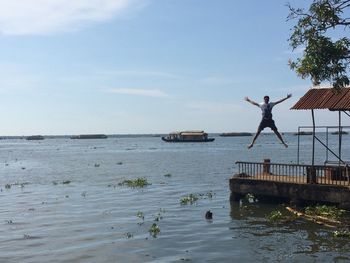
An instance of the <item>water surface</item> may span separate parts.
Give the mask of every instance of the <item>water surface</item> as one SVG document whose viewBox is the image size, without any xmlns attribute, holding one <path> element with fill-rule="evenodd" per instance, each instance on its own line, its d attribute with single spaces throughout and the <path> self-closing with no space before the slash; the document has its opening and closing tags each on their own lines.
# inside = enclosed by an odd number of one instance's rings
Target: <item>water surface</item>
<svg viewBox="0 0 350 263">
<path fill-rule="evenodd" d="M 229 179 L 236 171 L 235 161 L 260 161 L 269 157 L 272 162 L 295 163 L 297 159 L 297 137 L 286 134 L 286 141 L 290 144 L 287 149 L 278 143 L 274 135 L 262 135 L 253 149 L 246 150 L 251 137 L 216 137 L 215 142 L 179 144 L 161 142 L 160 137 L 114 138 L 95 140 L 47 139 L 42 141 L 0 140 L 0 199 L 0 262 L 225 262 L 348 262 L 350 258 L 350 246 L 347 239 L 333 237 L 332 230 L 300 220 L 282 225 L 268 223 L 265 216 L 274 210 L 285 208 L 274 205 L 255 203 L 229 203 Z M 140 190 L 117 185 L 125 179 L 134 179 L 145 177 L 152 184 Z M 310 161 L 311 137 L 302 138 L 301 161 L 306 163 Z M 199 195 L 199 200 L 195 204 L 181 205 L 180 199 L 192 193 Z M 344 136 L 343 155 L 349 157 L 349 137 Z M 155 237 L 149 234 L 149 229 L 156 222 L 161 232 Z M 317 162 L 322 163 L 325 157 L 323 150 L 318 148 Z M 213 220 L 207 220 L 203 217 L 208 210 L 213 211 Z M 330 139 L 335 144 L 336 136 Z M 143 220 L 137 213 L 145 215 Z"/>
</svg>

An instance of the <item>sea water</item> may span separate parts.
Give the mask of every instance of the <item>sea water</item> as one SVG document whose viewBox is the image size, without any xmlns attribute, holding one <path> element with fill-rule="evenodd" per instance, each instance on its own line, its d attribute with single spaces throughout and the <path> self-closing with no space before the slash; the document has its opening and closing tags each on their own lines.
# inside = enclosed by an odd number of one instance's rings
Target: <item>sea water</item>
<svg viewBox="0 0 350 263">
<path fill-rule="evenodd" d="M 285 149 L 273 134 L 260 136 L 253 149 L 246 149 L 252 137 L 215 137 L 215 142 L 203 143 L 165 143 L 158 137 L 147 136 L 115 137 L 92 140 L 74 140 L 67 138 L 57 138 L 34 141 L 11 139 L 0 141 L 0 262 L 239 262 L 350 262 L 350 244 L 346 238 L 333 237 L 333 230 L 300 219 L 289 223 L 270 223 L 265 217 L 273 211 L 286 209 L 282 206 L 259 203 L 230 203 L 229 179 L 236 171 L 235 161 L 261 161 L 267 158 L 276 163 L 297 163 L 298 137 L 291 134 L 284 135 L 289 147 Z M 300 138 L 300 163 L 311 163 L 311 136 L 304 136 Z M 123 181 L 145 177 L 150 185 L 140 188 L 131 188 L 125 185 L 120 185 Z M 343 157 L 350 159 L 349 136 L 343 135 Z M 316 147 L 316 163 L 322 163 L 326 157 L 324 148 Z M 181 200 L 191 194 L 200 197 L 194 203 L 181 204 Z M 337 136 L 329 134 L 329 144 L 337 151 Z M 213 214 L 213 220 L 207 220 L 204 215 L 209 209 Z M 149 232 L 153 224 L 160 229 L 159 233 Z"/>
</svg>

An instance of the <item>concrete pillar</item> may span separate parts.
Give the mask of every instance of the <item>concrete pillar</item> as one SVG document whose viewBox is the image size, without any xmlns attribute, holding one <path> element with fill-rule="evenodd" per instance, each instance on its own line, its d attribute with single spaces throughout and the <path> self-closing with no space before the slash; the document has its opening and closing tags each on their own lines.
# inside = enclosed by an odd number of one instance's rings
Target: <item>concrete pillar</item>
<svg viewBox="0 0 350 263">
<path fill-rule="evenodd" d="M 263 173 L 270 174 L 270 159 L 264 159 L 263 162 Z"/>
</svg>

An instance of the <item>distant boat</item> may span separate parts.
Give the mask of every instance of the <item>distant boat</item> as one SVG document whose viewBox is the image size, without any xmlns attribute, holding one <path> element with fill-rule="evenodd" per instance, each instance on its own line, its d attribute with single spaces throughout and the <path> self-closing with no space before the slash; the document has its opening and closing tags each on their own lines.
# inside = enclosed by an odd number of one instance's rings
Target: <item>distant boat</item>
<svg viewBox="0 0 350 263">
<path fill-rule="evenodd" d="M 252 133 L 246 132 L 229 132 L 227 133 L 223 133 L 219 134 L 220 136 L 225 137 L 243 136 L 252 136 Z"/>
<path fill-rule="evenodd" d="M 294 133 L 292 134 L 296 135 L 311 135 L 314 133 L 312 132 L 308 132 L 303 131 Z"/>
<path fill-rule="evenodd" d="M 108 138 L 107 135 L 101 134 L 84 134 L 80 135 L 74 135 L 69 138 L 73 139 L 104 139 Z"/>
<path fill-rule="evenodd" d="M 34 135 L 26 137 L 26 140 L 44 140 L 44 137 L 40 135 Z"/>
<path fill-rule="evenodd" d="M 162 140 L 166 142 L 211 142 L 215 140 L 215 138 L 208 138 L 208 134 L 203 131 L 183 131 L 179 132 L 173 132 L 168 135 L 169 136 L 163 137 L 162 136 Z"/>
<path fill-rule="evenodd" d="M 336 135 L 340 134 L 338 133 L 340 132 L 338 131 L 333 131 L 335 132 L 331 132 L 331 134 Z M 347 134 L 349 133 L 345 131 L 341 131 L 340 133 L 343 134 Z"/>
</svg>

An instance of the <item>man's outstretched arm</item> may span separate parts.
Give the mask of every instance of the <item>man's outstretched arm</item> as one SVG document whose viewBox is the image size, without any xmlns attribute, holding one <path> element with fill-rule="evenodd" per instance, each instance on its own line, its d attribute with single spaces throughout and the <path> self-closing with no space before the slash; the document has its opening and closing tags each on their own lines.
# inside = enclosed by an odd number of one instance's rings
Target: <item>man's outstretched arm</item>
<svg viewBox="0 0 350 263">
<path fill-rule="evenodd" d="M 256 102 L 251 100 L 247 97 L 245 97 L 245 100 L 250 103 L 256 106 L 260 107 L 260 105 Z"/>
<path fill-rule="evenodd" d="M 275 102 L 275 104 L 278 104 L 286 100 L 292 96 L 292 94 L 287 94 L 287 97 L 281 99 Z"/>
</svg>

